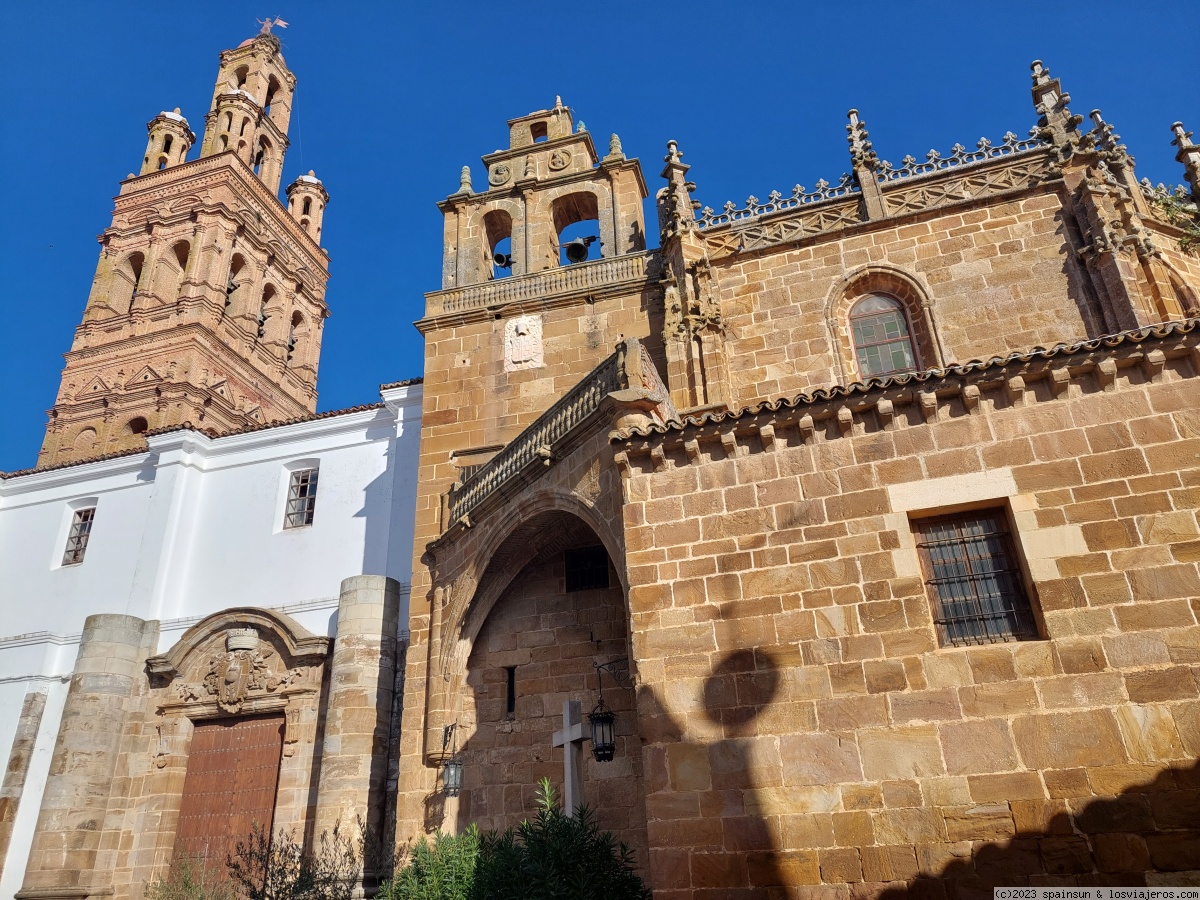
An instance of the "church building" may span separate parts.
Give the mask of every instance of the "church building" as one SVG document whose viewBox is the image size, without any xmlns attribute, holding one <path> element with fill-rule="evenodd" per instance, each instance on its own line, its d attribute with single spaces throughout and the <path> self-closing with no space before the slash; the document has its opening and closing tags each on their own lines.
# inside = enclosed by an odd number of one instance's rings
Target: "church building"
<svg viewBox="0 0 1200 900">
<path fill-rule="evenodd" d="M 178 111 L 155 117 L 140 174 L 124 182 L 35 469 L 0 477 L 0 557 L 11 636 L 0 640 L 0 746 L 12 746 L 0 796 L 0 894 L 31 900 L 135 899 L 183 853 L 217 860 L 256 821 L 315 837 L 357 816 L 400 848 L 436 830 L 507 828 L 530 815 L 541 776 L 626 843 L 657 900 L 989 896 L 993 885 L 1200 885 L 1200 258 L 1193 242 L 1200 200 L 1200 149 L 1180 122 L 1170 128 L 1186 185 L 1173 191 L 1137 180 L 1133 157 L 1097 109 L 1086 124 L 1045 64 L 1032 64 L 1033 130 L 894 164 L 878 158 L 861 113 L 849 111 L 847 176 L 717 210 L 700 204 L 703 179 L 672 140 L 653 184 L 614 133 L 599 146 L 563 102 L 508 121 L 508 140 L 438 204 L 444 218 L 442 285 L 424 296 L 424 378 L 380 387 L 381 403 L 316 415 L 316 376 L 328 270 L 319 237 L 328 193 L 311 172 L 277 196 L 295 81 L 270 30 L 223 54 L 198 160 L 185 157 L 195 137 Z M 655 242 L 643 214 L 653 192 Z"/>
<path fill-rule="evenodd" d="M 328 193 L 311 171 L 278 196 L 294 83 L 276 37 L 266 32 L 222 54 L 199 157 L 186 159 L 196 137 L 178 110 L 154 117 L 139 174 L 123 181 L 81 324 L 75 333 L 36 468 L 0 476 L 0 590 L 5 612 L 0 648 L 0 742 L 8 756 L 0 796 L 0 896 L 36 898 L 137 897 L 182 854 L 217 865 L 256 822 L 308 838 L 360 814 L 378 828 L 389 814 L 387 747 L 399 725 L 394 683 L 406 633 L 421 396 L 420 378 L 380 386 L 376 403 L 317 415 L 315 389 L 328 271 L 320 234 Z"/>
</svg>

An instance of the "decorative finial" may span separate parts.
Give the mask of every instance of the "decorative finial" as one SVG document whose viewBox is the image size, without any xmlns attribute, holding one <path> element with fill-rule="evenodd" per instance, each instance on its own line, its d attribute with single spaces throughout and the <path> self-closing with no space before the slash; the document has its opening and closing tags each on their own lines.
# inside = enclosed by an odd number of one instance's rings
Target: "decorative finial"
<svg viewBox="0 0 1200 900">
<path fill-rule="evenodd" d="M 173 111 L 175 115 L 181 115 L 181 108 L 179 107 L 175 107 Z"/>
<path fill-rule="evenodd" d="M 577 125 L 576 133 L 586 133 L 587 129 L 583 121 L 581 119 Z"/>
<path fill-rule="evenodd" d="M 277 27 L 284 28 L 288 27 L 288 23 L 278 16 L 273 19 L 269 17 L 264 20 L 257 20 L 261 25 L 260 34 L 266 35 L 271 33 L 272 27 Z"/>
<path fill-rule="evenodd" d="M 1171 144 L 1177 147 L 1176 160 L 1184 166 L 1185 176 L 1190 186 L 1193 200 L 1200 204 L 1200 147 L 1191 141 L 1194 132 L 1186 131 L 1182 122 L 1177 121 L 1172 124 L 1171 128 L 1175 136 Z"/>
<path fill-rule="evenodd" d="M 1193 136 L 1194 132 L 1185 131 L 1184 124 L 1180 121 L 1176 121 L 1171 126 L 1171 130 L 1175 135 L 1175 139 L 1171 143 L 1182 150 L 1189 149 L 1195 146 L 1190 139 Z"/>
<path fill-rule="evenodd" d="M 1032 133 L 1040 140 L 1055 147 L 1061 161 L 1066 161 L 1081 148 L 1081 136 L 1077 130 L 1084 117 L 1070 113 L 1069 104 L 1072 97 L 1063 89 L 1059 79 L 1051 77 L 1050 70 L 1038 59 L 1031 64 L 1032 80 L 1032 99 L 1039 118 L 1038 124 Z"/>
<path fill-rule="evenodd" d="M 468 194 L 472 192 L 471 170 L 469 166 L 463 166 L 461 170 L 460 177 L 459 193 L 463 193 Z"/>
<path fill-rule="evenodd" d="M 1115 132 L 1113 126 L 1109 123 L 1105 122 L 1099 109 L 1093 109 L 1089 114 L 1094 124 L 1092 136 L 1098 146 L 1105 156 L 1106 161 L 1111 165 L 1123 165 L 1128 156 L 1127 147 L 1120 143 L 1120 135 Z"/>
<path fill-rule="evenodd" d="M 667 154 L 663 160 L 669 164 L 681 162 L 684 153 L 678 149 L 678 143 L 674 140 L 667 141 Z"/>
<path fill-rule="evenodd" d="M 310 177 L 316 177 L 315 174 L 315 170 L 310 169 L 307 174 Z"/>
<path fill-rule="evenodd" d="M 610 138 L 609 149 L 609 156 L 614 157 L 622 157 L 624 156 L 621 142 L 619 136 L 615 133 L 613 133 Z"/>
<path fill-rule="evenodd" d="M 848 114 L 849 123 L 846 127 L 853 166 L 857 168 L 875 169 L 878 164 L 878 158 L 873 149 L 865 123 L 859 117 L 858 109 L 849 109 Z"/>
<path fill-rule="evenodd" d="M 553 109 L 557 112 L 562 111 L 564 107 L 560 96 L 556 95 L 555 99 L 555 103 Z"/>
</svg>

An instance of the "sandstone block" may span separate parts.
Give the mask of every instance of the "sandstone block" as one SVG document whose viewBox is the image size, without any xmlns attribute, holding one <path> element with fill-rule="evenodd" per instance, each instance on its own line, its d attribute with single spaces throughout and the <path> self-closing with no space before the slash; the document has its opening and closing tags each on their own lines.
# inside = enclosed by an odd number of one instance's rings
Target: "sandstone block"
<svg viewBox="0 0 1200 900">
<path fill-rule="evenodd" d="M 896 844 L 915 845 L 945 840 L 945 828 L 942 818 L 936 810 L 924 808 L 905 808 L 903 809 L 889 809 L 872 813 L 873 826 L 877 842 L 887 845 Z"/>
<path fill-rule="evenodd" d="M 990 719 L 959 722 L 946 722 L 939 727 L 939 734 L 948 774 L 960 775 L 1004 771 L 1016 768 L 1018 764 L 1016 750 L 1008 724 L 1005 720 Z"/>
<path fill-rule="evenodd" d="M 1068 806 L 1063 800 L 1012 800 L 1010 804 L 1017 835 L 1068 835 L 1074 833 Z"/>
<path fill-rule="evenodd" d="M 1114 716 L 1108 710 L 1092 710 L 1084 712 L 1060 713 L 1053 715 L 1016 717 L 1012 724 L 1015 740 L 1022 760 L 1027 767 L 1033 769 L 1057 769 L 1118 763 L 1127 760 L 1123 744 Z"/>
<path fill-rule="evenodd" d="M 1145 839 L 1154 868 L 1163 871 L 1183 871 L 1200 869 L 1200 837 L 1194 831 L 1147 835 Z"/>
<path fill-rule="evenodd" d="M 780 751 L 782 760 L 784 783 L 798 785 L 835 785 L 841 782 L 857 782 L 863 780 L 863 771 L 859 756 L 859 749 L 853 738 L 819 734 L 784 735 L 780 737 Z"/>
<path fill-rule="evenodd" d="M 1144 872 L 1151 864 L 1150 855 L 1142 836 L 1130 834 L 1098 834 L 1093 836 L 1092 841 L 1096 866 L 1100 871 L 1109 873 Z"/>
<path fill-rule="evenodd" d="M 894 728 L 889 730 L 874 730 L 862 732 L 859 737 L 864 771 L 867 778 L 877 780 L 898 779 L 941 775 L 945 773 L 936 726 L 926 725 Z"/>
<path fill-rule="evenodd" d="M 1094 871 L 1094 862 L 1087 840 L 1078 836 L 1049 837 L 1040 841 L 1040 849 L 1044 868 L 1047 873 L 1060 875 L 1075 874 Z"/>
<path fill-rule="evenodd" d="M 1155 705 L 1122 705 L 1115 710 L 1128 753 L 1131 759 L 1142 762 L 1151 763 L 1185 756 L 1171 713 L 1167 707 Z"/>
<path fill-rule="evenodd" d="M 967 807 L 948 808 L 941 810 L 947 838 L 952 841 L 989 841 L 1002 840 L 1012 837 L 1015 833 L 1015 827 L 1009 806 L 1005 803 L 994 803 Z"/>
<path fill-rule="evenodd" d="M 813 885 L 821 883 L 818 852 L 814 851 L 783 850 L 747 854 L 746 859 L 749 881 L 753 887 L 776 887 L 800 885 Z"/>
<path fill-rule="evenodd" d="M 1037 772 L 1013 772 L 1011 773 L 968 776 L 969 789 L 973 800 L 980 803 L 1036 799 L 1044 798 L 1046 793 Z"/>
</svg>

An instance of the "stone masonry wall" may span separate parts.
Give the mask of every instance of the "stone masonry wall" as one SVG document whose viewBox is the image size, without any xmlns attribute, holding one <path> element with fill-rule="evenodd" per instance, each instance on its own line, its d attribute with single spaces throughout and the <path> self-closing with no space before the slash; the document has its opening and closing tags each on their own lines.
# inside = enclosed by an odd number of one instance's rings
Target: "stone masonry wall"
<svg viewBox="0 0 1200 900">
<path fill-rule="evenodd" d="M 945 359 L 921 359 L 921 369 L 1105 334 L 1089 322 L 1081 281 L 1065 257 L 1061 202 L 1055 192 L 1037 192 L 1009 199 L 906 217 L 903 222 L 884 220 L 879 226 L 770 254 L 728 257 L 713 265 L 727 331 L 731 376 L 740 405 L 859 379 L 850 345 L 840 340 L 851 304 L 874 289 L 904 298 L 906 284 L 915 281 L 916 290 L 907 310 L 918 338 L 931 338 L 919 304 L 925 299 Z M 896 273 L 893 285 L 886 277 L 866 286 L 855 281 L 869 266 Z"/>
<path fill-rule="evenodd" d="M 598 701 L 593 663 L 628 657 L 628 632 L 626 608 L 615 573 L 610 571 L 611 588 L 565 593 L 564 552 L 555 551 L 530 563 L 495 604 L 477 639 L 467 665 L 467 684 L 459 726 L 460 746 L 465 764 L 465 788 L 457 809 L 458 831 L 475 821 L 481 829 L 502 829 L 534 815 L 537 780 L 548 776 L 563 796 L 563 749 L 552 747 L 551 736 L 562 727 L 563 700 L 579 700 L 585 717 Z M 641 751 L 631 686 L 618 684 L 606 673 L 604 700 L 617 714 L 617 752 L 612 762 L 596 763 L 586 742 L 583 748 L 583 801 L 596 812 L 599 824 L 635 849 L 639 866 L 646 867 L 645 811 L 641 791 Z M 507 717 L 507 671 L 515 666 L 515 712 Z M 585 534 L 571 543 L 583 546 L 597 546 L 599 539 Z"/>
<path fill-rule="evenodd" d="M 988 885 L 1194 883 L 1200 876 L 1200 698 L 1200 527 L 1200 417 L 1195 410 L 1196 355 L 1170 356 L 1161 370 L 1123 362 L 1112 380 L 1087 375 L 1077 361 L 1062 393 L 1030 391 L 1011 404 L 989 391 L 972 407 L 938 400 L 932 418 L 899 414 L 886 427 L 845 407 L 824 419 L 816 406 L 776 419 L 773 432 L 730 422 L 628 442 L 625 519 L 634 651 L 640 676 L 648 832 L 656 898 L 762 896 L 903 896 L 923 885 L 931 896 L 990 896 Z M 963 648 L 939 647 L 910 525 L 913 517 L 978 506 L 1002 508 L 1010 519 L 1042 632 L 1039 640 Z"/>
</svg>

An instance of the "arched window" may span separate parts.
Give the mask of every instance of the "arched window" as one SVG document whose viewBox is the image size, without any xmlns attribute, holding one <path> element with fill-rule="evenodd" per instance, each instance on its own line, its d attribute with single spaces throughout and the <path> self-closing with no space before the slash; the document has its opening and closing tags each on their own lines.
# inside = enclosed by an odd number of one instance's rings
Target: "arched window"
<svg viewBox="0 0 1200 900">
<path fill-rule="evenodd" d="M 267 285 L 264 289 L 261 300 L 258 318 L 258 328 L 257 335 L 260 339 L 266 336 L 267 321 L 269 317 L 267 311 L 268 304 L 276 294 L 276 290 L 272 285 Z"/>
<path fill-rule="evenodd" d="M 305 198 L 303 203 L 302 210 L 302 215 L 307 216 L 311 214 L 311 206 L 312 202 L 311 198 Z"/>
<path fill-rule="evenodd" d="M 227 281 L 225 303 L 222 311 L 222 315 L 227 314 L 234 302 L 234 298 L 240 284 L 239 280 L 241 271 L 245 264 L 244 258 L 240 254 L 235 254 L 232 259 L 231 265 Z"/>
<path fill-rule="evenodd" d="M 557 236 L 558 264 L 564 266 L 601 257 L 598 202 L 596 195 L 588 191 L 579 191 L 556 198 L 551 205 L 553 224 Z"/>
<path fill-rule="evenodd" d="M 279 83 L 273 75 L 269 81 L 264 103 L 264 113 L 270 116 L 272 105 L 280 87 Z"/>
<path fill-rule="evenodd" d="M 290 322 L 286 361 L 290 363 L 292 361 L 297 343 L 297 331 L 303 324 L 304 320 L 302 314 L 298 311 L 294 311 Z"/>
<path fill-rule="evenodd" d="M 146 418 L 139 416 L 131 419 L 127 424 L 127 429 L 130 434 L 136 435 L 145 433 L 148 429 L 148 422 Z"/>
<path fill-rule="evenodd" d="M 507 211 L 500 209 L 492 209 L 484 215 L 484 227 L 488 257 L 485 263 L 485 269 L 490 272 L 492 278 L 502 278 L 514 273 L 511 256 L 512 248 L 511 236 L 512 232 L 512 217 Z"/>
<path fill-rule="evenodd" d="M 131 311 L 133 301 L 138 290 L 144 263 L 144 256 L 139 252 L 135 252 L 129 257 L 127 275 L 130 284 L 129 303 L 128 307 L 126 311 Z"/>
<path fill-rule="evenodd" d="M 903 306 L 895 299 L 882 295 L 870 295 L 854 304 L 849 315 L 853 343 L 860 376 L 864 378 L 913 371 L 919 366 L 910 328 Z"/>
<path fill-rule="evenodd" d="M 163 142 L 163 149 L 162 147 L 164 153 L 169 153 L 172 146 L 172 136 L 168 134 L 164 137 Z"/>
</svg>

